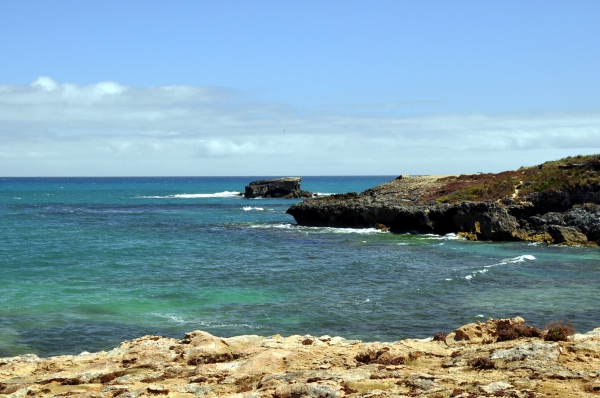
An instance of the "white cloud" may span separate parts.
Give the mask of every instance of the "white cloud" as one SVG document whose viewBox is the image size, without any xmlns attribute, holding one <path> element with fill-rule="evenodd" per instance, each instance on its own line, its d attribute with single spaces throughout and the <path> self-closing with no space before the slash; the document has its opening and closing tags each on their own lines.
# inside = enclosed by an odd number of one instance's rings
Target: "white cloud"
<svg viewBox="0 0 600 398">
<path fill-rule="evenodd" d="M 58 83 L 48 77 L 40 77 L 29 85 L 0 85 L 0 174 L 5 175 L 207 175 L 414 174 L 504 170 L 572 154 L 600 152 L 600 112 L 499 115 L 432 115 L 413 117 L 373 114 L 368 112 L 381 104 L 331 108 L 318 112 L 299 112 L 286 105 L 245 101 L 232 91 L 214 87 L 180 86 L 137 88 L 110 81 L 84 86 L 68 83 Z"/>
</svg>

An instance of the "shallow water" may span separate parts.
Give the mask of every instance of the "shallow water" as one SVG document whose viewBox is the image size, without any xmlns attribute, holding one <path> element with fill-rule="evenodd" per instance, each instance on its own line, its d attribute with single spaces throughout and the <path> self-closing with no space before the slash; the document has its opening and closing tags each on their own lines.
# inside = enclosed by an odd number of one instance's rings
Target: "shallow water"
<svg viewBox="0 0 600 398">
<path fill-rule="evenodd" d="M 178 337 L 197 328 L 222 336 L 245 334 L 331 334 L 370 341 L 429 336 L 438 331 L 448 331 L 463 324 L 492 317 L 522 316 L 537 327 L 556 319 L 570 319 L 581 332 L 600 326 L 599 296 L 600 258 L 599 249 L 555 247 L 522 243 L 487 243 L 462 241 L 454 236 L 397 235 L 370 230 L 298 227 L 285 210 L 298 200 L 266 199 L 247 200 L 234 194 L 256 177 L 223 178 L 68 178 L 0 179 L 0 357 L 28 353 L 50 355 L 110 349 L 123 340 L 150 334 Z M 360 191 L 394 178 L 389 177 L 304 177 L 302 189 L 325 193 Z"/>
</svg>

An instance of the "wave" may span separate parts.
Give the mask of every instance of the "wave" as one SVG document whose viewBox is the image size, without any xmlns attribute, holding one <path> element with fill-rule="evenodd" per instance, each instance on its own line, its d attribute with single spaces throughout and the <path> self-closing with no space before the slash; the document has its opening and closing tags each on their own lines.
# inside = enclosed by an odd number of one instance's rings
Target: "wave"
<svg viewBox="0 0 600 398">
<path fill-rule="evenodd" d="M 253 211 L 251 210 L 260 211 L 264 211 L 264 208 L 258 207 L 244 206 L 243 209 L 245 211 Z"/>
<path fill-rule="evenodd" d="M 422 239 L 443 240 L 463 240 L 466 238 L 463 238 L 454 233 L 449 233 L 445 235 L 427 234 L 425 234 L 421 235 Z"/>
<path fill-rule="evenodd" d="M 513 258 L 501 260 L 500 262 L 493 264 L 484 266 L 483 269 L 475 271 L 471 274 L 464 277 L 465 279 L 470 280 L 474 276 L 488 272 L 488 269 L 491 268 L 503 265 L 513 264 L 536 260 L 535 256 L 527 254 L 519 256 Z"/>
<path fill-rule="evenodd" d="M 223 192 L 200 194 L 178 194 L 163 196 L 140 196 L 137 198 L 154 199 L 181 199 L 204 198 L 208 198 L 231 197 L 239 197 L 241 193 L 234 191 L 223 191 Z"/>
<path fill-rule="evenodd" d="M 346 228 L 324 227 L 315 227 L 299 226 L 295 224 L 254 224 L 249 226 L 251 228 L 267 228 L 290 229 L 295 229 L 301 231 L 316 233 L 326 233 L 349 234 L 353 233 L 358 234 L 375 234 L 388 233 L 374 228 Z"/>
<path fill-rule="evenodd" d="M 384 233 L 384 232 L 378 229 L 372 228 L 356 229 L 358 228 L 340 228 L 327 227 L 323 228 L 319 228 L 326 231 L 323 232 L 330 232 L 344 234 L 356 233 L 357 234 L 373 234 Z"/>
<path fill-rule="evenodd" d="M 505 259 L 501 261 L 498 263 L 485 266 L 483 267 L 486 268 L 490 268 L 502 265 L 520 263 L 527 261 L 532 261 L 537 259 L 532 255 L 530 255 L 526 254 L 509 259 Z"/>
<path fill-rule="evenodd" d="M 198 325 L 204 327 L 230 327 L 237 328 L 260 329 L 264 329 L 267 327 L 260 325 L 254 325 L 243 323 L 231 323 L 215 321 L 209 321 L 187 316 L 172 314 L 163 314 L 154 312 L 150 314 L 167 320 L 167 322 L 172 323 L 183 325 L 191 324 L 192 325 Z"/>
</svg>

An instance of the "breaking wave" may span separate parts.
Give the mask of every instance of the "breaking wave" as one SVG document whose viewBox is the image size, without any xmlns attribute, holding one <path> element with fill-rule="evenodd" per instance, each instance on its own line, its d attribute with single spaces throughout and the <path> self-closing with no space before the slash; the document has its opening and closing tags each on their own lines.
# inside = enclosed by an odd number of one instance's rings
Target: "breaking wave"
<svg viewBox="0 0 600 398">
<path fill-rule="evenodd" d="M 178 194 L 163 196 L 139 196 L 139 198 L 152 199 L 181 199 L 204 198 L 213 198 L 232 197 L 236 197 L 240 196 L 241 192 L 231 191 L 225 191 L 221 192 L 213 193 L 191 194 L 186 193 L 182 194 Z"/>
<path fill-rule="evenodd" d="M 468 280 L 472 279 L 474 275 L 475 276 L 486 273 L 491 268 L 504 265 L 520 263 L 536 260 L 535 256 L 527 254 L 519 256 L 513 258 L 501 260 L 501 261 L 497 263 L 484 266 L 482 270 L 477 270 L 466 276 L 464 278 Z"/>
</svg>

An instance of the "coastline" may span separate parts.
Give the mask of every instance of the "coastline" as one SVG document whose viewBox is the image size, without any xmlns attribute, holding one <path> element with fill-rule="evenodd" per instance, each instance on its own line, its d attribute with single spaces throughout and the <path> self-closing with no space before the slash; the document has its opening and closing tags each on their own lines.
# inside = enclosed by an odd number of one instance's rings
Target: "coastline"
<svg viewBox="0 0 600 398">
<path fill-rule="evenodd" d="M 600 183 L 596 169 L 600 167 L 600 163 L 596 157 L 581 158 L 582 163 L 565 163 L 569 158 L 532 167 L 492 174 L 410 176 L 402 175 L 391 181 L 366 190 L 360 194 L 353 192 L 318 198 L 312 198 L 291 206 L 287 211 L 302 226 L 354 228 L 376 228 L 397 233 L 441 234 L 456 233 L 470 240 L 543 242 L 549 244 L 597 247 L 600 243 Z"/>
<path fill-rule="evenodd" d="M 0 359 L 0 396 L 21 397 L 29 396 L 126 397 L 162 396 L 171 397 L 273 397 L 277 398 L 308 397 L 410 397 L 419 396 L 442 397 L 539 397 L 550 395 L 565 397 L 597 396 L 600 391 L 600 328 L 570 337 L 567 341 L 552 342 L 536 338 L 522 338 L 506 341 L 496 341 L 501 327 L 525 324 L 522 318 L 494 320 L 460 327 L 443 338 L 410 339 L 386 343 L 366 343 L 341 337 L 300 335 L 285 337 L 278 335 L 263 337 L 251 335 L 222 338 L 200 331 L 188 333 L 181 339 L 147 336 L 124 342 L 110 351 L 44 358 L 28 355 Z"/>
</svg>

